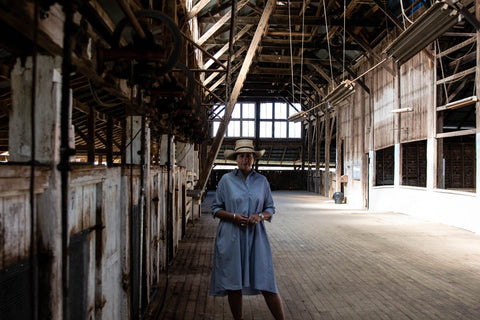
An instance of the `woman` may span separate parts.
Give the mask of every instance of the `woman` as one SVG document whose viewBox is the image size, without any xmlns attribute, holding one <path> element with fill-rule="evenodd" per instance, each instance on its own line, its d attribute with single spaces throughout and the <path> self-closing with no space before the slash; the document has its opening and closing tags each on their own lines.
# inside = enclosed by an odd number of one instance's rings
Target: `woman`
<svg viewBox="0 0 480 320">
<path fill-rule="evenodd" d="M 215 217 L 220 219 L 215 244 L 210 289 L 210 295 L 217 296 L 223 296 L 228 295 L 228 300 L 234 319 L 243 319 L 242 294 L 253 295 L 262 293 L 269 308 L 275 319 L 284 319 L 284 315 L 282 303 L 275 281 L 271 249 L 263 220 L 271 221 L 274 210 L 274 205 L 269 184 L 265 177 L 252 169 L 254 160 L 260 158 L 266 150 L 255 151 L 252 140 L 237 140 L 234 150 L 226 150 L 224 154 L 226 159 L 236 160 L 238 169 L 224 175 L 219 182 L 216 194 L 216 199 L 212 206 L 212 212 Z"/>
</svg>

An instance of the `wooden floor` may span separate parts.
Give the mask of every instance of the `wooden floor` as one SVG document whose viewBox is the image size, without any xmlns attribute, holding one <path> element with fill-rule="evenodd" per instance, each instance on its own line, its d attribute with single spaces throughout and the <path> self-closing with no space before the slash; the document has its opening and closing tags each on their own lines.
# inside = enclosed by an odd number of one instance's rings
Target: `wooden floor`
<svg viewBox="0 0 480 320">
<path fill-rule="evenodd" d="M 480 237 L 461 229 L 424 221 L 401 214 L 389 213 L 372 213 L 350 209 L 345 204 L 334 204 L 332 200 L 305 192 L 273 192 L 277 213 L 267 228 L 272 247 L 278 288 L 283 299 L 287 319 L 463 319 L 480 319 Z M 156 319 L 232 319 L 226 298 L 210 297 L 208 293 L 213 244 L 217 223 L 209 213 L 205 212 L 200 219 L 188 227 L 186 239 L 182 240 L 177 257 L 169 269 L 167 290 L 163 309 Z M 261 296 L 244 297 L 244 319 L 272 319 Z M 163 290 L 159 290 L 156 304 L 160 306 Z M 207 198 L 203 211 L 209 211 Z"/>
</svg>

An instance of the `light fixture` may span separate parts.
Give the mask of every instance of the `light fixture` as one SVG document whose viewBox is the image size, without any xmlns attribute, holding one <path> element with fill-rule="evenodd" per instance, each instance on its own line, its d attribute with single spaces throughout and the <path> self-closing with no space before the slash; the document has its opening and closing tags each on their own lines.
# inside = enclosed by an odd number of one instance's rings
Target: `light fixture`
<svg viewBox="0 0 480 320">
<path fill-rule="evenodd" d="M 471 96 L 466 98 L 451 102 L 444 105 L 436 108 L 437 111 L 441 111 L 449 109 L 455 109 L 463 107 L 474 103 L 478 101 L 479 101 L 477 96 Z"/>
<path fill-rule="evenodd" d="M 342 81 L 335 89 L 322 99 L 327 102 L 332 106 L 334 106 L 338 104 L 344 100 L 355 92 L 355 87 L 354 89 L 355 82 L 351 81 L 347 79 L 347 80 Z"/>
<path fill-rule="evenodd" d="M 387 55 L 394 58 L 396 62 L 403 64 L 423 49 L 429 44 L 439 37 L 459 21 L 461 17 L 456 9 L 451 7 L 444 1 L 437 1 L 429 8 L 411 25 L 385 49 Z"/>
<path fill-rule="evenodd" d="M 400 108 L 391 110 L 391 113 L 398 113 L 413 112 L 413 108 L 411 107 L 407 107 L 403 108 Z"/>
<path fill-rule="evenodd" d="M 303 121 L 307 119 L 307 112 L 303 111 L 300 111 L 296 113 L 290 116 L 289 116 L 287 120 L 290 121 L 295 122 L 299 122 Z"/>
</svg>

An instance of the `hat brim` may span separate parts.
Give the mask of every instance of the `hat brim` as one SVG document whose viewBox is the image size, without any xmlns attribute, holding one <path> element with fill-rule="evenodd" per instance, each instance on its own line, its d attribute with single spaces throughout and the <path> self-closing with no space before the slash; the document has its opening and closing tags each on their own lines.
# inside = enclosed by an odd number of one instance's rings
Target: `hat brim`
<svg viewBox="0 0 480 320">
<path fill-rule="evenodd" d="M 264 149 L 256 151 L 254 150 L 248 150 L 242 151 L 241 149 L 237 151 L 233 150 L 226 150 L 224 151 L 224 155 L 225 159 L 230 160 L 236 160 L 236 157 L 238 153 L 246 153 L 250 152 L 254 154 L 254 158 L 257 159 L 258 159 L 264 155 L 265 151 Z"/>
</svg>

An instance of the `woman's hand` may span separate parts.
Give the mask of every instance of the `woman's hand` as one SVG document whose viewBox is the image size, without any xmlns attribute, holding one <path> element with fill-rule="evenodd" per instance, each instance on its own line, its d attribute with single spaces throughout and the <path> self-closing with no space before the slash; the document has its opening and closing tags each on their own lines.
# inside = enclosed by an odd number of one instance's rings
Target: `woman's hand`
<svg viewBox="0 0 480 320">
<path fill-rule="evenodd" d="M 251 215 L 248 219 L 248 224 L 252 226 L 255 226 L 258 222 L 262 221 L 262 218 L 258 215 L 260 214 L 255 214 Z"/>
<path fill-rule="evenodd" d="M 245 215 L 239 213 L 235 213 L 234 216 L 233 222 L 237 225 L 244 227 L 245 226 L 248 224 L 249 224 L 249 218 Z"/>
</svg>

